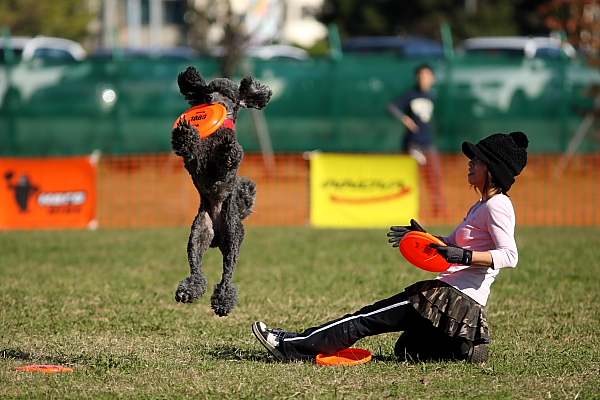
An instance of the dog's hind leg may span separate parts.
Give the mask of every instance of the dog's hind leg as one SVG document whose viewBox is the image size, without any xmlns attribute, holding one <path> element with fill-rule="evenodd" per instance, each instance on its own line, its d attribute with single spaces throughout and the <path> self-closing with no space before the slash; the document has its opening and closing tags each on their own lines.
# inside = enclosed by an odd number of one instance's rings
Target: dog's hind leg
<svg viewBox="0 0 600 400">
<path fill-rule="evenodd" d="M 207 278 L 203 275 L 202 266 L 203 255 L 208 249 L 214 237 L 214 231 L 212 222 L 207 212 L 201 210 L 196 217 L 192 226 L 187 249 L 190 268 L 190 276 L 181 281 L 175 295 L 176 301 L 186 303 L 192 303 L 200 297 L 206 292 L 207 284 Z"/>
<path fill-rule="evenodd" d="M 220 316 L 226 316 L 232 311 L 236 304 L 238 299 L 238 290 L 236 285 L 232 283 L 233 275 L 237 265 L 240 250 L 245 234 L 244 227 L 240 220 L 234 216 L 230 216 L 231 220 L 227 222 L 227 225 L 222 233 L 222 239 L 219 244 L 219 248 L 223 256 L 223 272 L 221 282 L 215 285 L 213 293 L 211 297 L 211 305 L 215 313 Z"/>
</svg>

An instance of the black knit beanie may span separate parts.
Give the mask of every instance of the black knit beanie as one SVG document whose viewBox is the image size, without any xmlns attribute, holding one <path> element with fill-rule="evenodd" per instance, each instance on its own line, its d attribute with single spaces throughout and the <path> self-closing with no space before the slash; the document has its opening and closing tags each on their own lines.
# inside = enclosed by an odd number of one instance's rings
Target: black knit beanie
<svg viewBox="0 0 600 400">
<path fill-rule="evenodd" d="M 487 164 L 495 183 L 507 192 L 515 181 L 515 177 L 518 176 L 527 164 L 527 149 L 529 141 L 526 135 L 522 132 L 514 132 L 507 134 L 497 133 L 483 139 L 476 144 L 463 141 L 462 148 L 463 153 L 470 159 L 476 157 L 483 161 Z"/>
</svg>

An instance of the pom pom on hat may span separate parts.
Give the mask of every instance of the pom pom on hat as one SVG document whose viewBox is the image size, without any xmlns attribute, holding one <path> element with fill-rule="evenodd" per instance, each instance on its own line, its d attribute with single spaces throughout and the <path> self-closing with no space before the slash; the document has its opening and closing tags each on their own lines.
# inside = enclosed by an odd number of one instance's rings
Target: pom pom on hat
<svg viewBox="0 0 600 400">
<path fill-rule="evenodd" d="M 509 136 L 511 136 L 518 147 L 523 147 L 521 148 L 527 149 L 529 142 L 528 138 L 527 137 L 523 132 L 517 131 L 509 134 Z"/>
<path fill-rule="evenodd" d="M 483 139 L 476 144 L 464 142 L 462 146 L 462 150 L 465 155 L 471 159 L 475 157 L 479 158 L 487 164 L 495 183 L 507 192 L 515 181 L 515 177 L 518 176 L 525 167 L 527 163 L 527 149 L 529 141 L 525 133 L 518 131 L 508 134 L 497 133 Z"/>
</svg>

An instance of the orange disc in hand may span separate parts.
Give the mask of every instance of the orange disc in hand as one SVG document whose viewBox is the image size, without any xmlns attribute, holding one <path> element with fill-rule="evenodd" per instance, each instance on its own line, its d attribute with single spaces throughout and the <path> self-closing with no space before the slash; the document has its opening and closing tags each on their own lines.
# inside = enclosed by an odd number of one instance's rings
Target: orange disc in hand
<svg viewBox="0 0 600 400">
<path fill-rule="evenodd" d="M 200 133 L 201 138 L 205 138 L 215 132 L 223 123 L 227 117 L 227 110 L 222 104 L 202 104 L 188 110 L 179 116 L 174 125 L 174 129 L 178 125 L 180 118 L 185 117 L 191 124 L 197 128 Z"/>
<path fill-rule="evenodd" d="M 434 236 L 424 232 L 413 231 L 406 234 L 400 242 L 399 246 L 400 251 L 407 261 L 420 268 L 432 272 L 439 272 L 446 271 L 450 266 L 446 259 L 439 254 L 436 249 L 430 247 L 430 243 L 446 246 L 444 242 Z"/>
</svg>

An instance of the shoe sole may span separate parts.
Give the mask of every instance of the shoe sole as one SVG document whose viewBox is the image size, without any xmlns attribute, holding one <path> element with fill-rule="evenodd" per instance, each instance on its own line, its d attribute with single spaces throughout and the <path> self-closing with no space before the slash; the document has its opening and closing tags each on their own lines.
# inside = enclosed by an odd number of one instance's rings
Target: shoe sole
<svg viewBox="0 0 600 400">
<path fill-rule="evenodd" d="M 284 362 L 288 361 L 286 357 L 282 353 L 269 343 L 267 341 L 263 336 L 261 332 L 257 321 L 252 326 L 252 330 L 254 335 L 265 348 L 279 361 Z"/>
</svg>

